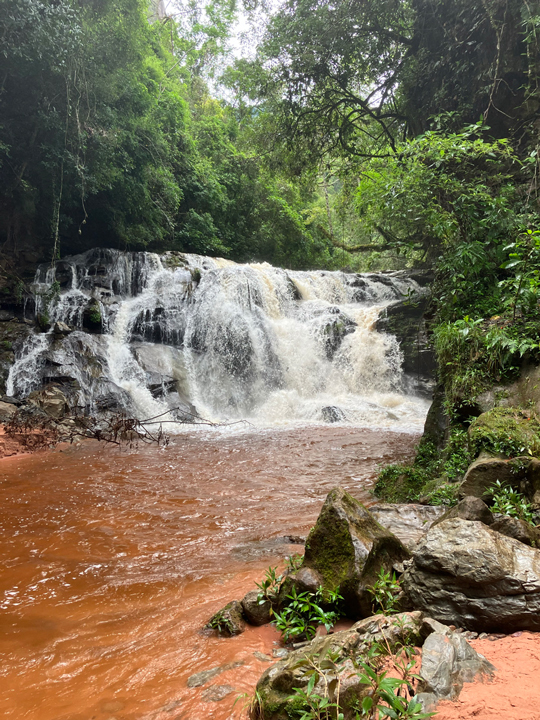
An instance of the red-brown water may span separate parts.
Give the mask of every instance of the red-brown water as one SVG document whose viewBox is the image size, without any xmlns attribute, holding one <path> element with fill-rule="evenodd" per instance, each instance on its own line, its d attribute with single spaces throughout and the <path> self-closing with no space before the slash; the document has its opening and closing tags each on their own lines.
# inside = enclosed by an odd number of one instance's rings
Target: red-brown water
<svg viewBox="0 0 540 720">
<path fill-rule="evenodd" d="M 0 717 L 10 720 L 228 720 L 245 716 L 241 702 L 233 704 L 239 693 L 251 692 L 268 663 L 253 656 L 256 651 L 270 655 L 280 639 L 272 627 L 252 628 L 231 640 L 205 636 L 198 629 L 226 602 L 244 595 L 270 564 L 275 565 L 287 554 L 303 549 L 280 541 L 283 535 L 306 535 L 315 520 L 327 492 L 339 483 L 361 500 L 370 501 L 369 488 L 379 465 L 409 456 L 417 436 L 352 428 L 309 427 L 228 434 L 207 431 L 177 436 L 168 447 L 120 451 L 92 444 L 39 455 L 4 459 L 0 465 Z M 218 675 L 201 687 L 187 688 L 187 680 L 192 674 L 232 662 L 244 663 Z M 235 688 L 219 703 L 209 697 L 217 685 Z"/>
</svg>

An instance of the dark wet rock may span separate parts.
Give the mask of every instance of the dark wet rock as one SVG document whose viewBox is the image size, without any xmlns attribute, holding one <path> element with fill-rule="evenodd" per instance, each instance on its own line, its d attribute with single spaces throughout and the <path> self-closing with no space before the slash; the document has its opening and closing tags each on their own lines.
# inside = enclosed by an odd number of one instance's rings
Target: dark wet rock
<svg viewBox="0 0 540 720">
<path fill-rule="evenodd" d="M 406 602 L 412 607 L 423 610 L 436 620 L 479 632 L 504 632 L 520 630 L 540 630 L 540 551 L 499 533 L 480 522 L 453 518 L 433 526 L 414 554 L 413 559 L 403 575 L 402 584 Z"/>
<path fill-rule="evenodd" d="M 429 635 L 422 646 L 422 662 L 419 674 L 421 678 L 418 685 L 418 699 L 422 704 L 425 710 L 432 710 L 441 699 L 453 700 L 458 697 L 465 682 L 473 682 L 476 678 L 491 679 L 495 670 L 493 665 L 471 647 L 461 633 L 453 632 L 443 627 L 442 629 Z"/>
<path fill-rule="evenodd" d="M 504 515 L 496 514 L 493 522 L 491 525 L 491 529 L 525 544 L 532 547 L 540 548 L 540 530 L 521 519 Z"/>
<path fill-rule="evenodd" d="M 27 399 L 28 403 L 36 406 L 46 414 L 55 419 L 62 419 L 69 411 L 69 405 L 66 397 L 62 391 L 57 387 L 53 385 L 48 385 L 38 391 L 31 392 Z"/>
<path fill-rule="evenodd" d="M 321 409 L 321 415 L 324 422 L 330 423 L 341 422 L 346 421 L 346 417 L 343 411 L 339 408 L 335 406 L 326 406 Z"/>
<path fill-rule="evenodd" d="M 204 701 L 209 702 L 218 702 L 222 700 L 227 696 L 234 692 L 234 688 L 229 685 L 214 685 L 202 692 L 201 696 Z"/>
<path fill-rule="evenodd" d="M 450 419 L 446 410 L 444 385 L 438 384 L 433 391 L 432 401 L 425 421 L 422 441 L 428 441 L 434 444 L 438 450 L 443 449 L 447 444 L 449 437 Z"/>
<path fill-rule="evenodd" d="M 304 560 L 301 570 L 287 577 L 282 587 L 282 594 L 287 595 L 292 586 L 308 587 L 312 584 L 320 585 L 329 590 L 338 590 L 344 599 L 345 610 L 351 618 L 365 617 L 370 614 L 372 599 L 366 588 L 374 583 L 381 567 L 390 572 L 394 565 L 410 557 L 409 551 L 393 534 L 379 524 L 364 506 L 341 488 L 336 488 L 329 493 L 314 527 L 307 538 Z"/>
<path fill-rule="evenodd" d="M 471 521 L 478 521 L 490 526 L 494 520 L 493 514 L 485 503 L 479 497 L 467 496 L 456 505 L 445 512 L 443 516 L 436 521 L 437 523 L 447 519 L 458 518 Z"/>
<path fill-rule="evenodd" d="M 331 313 L 333 310 L 335 316 L 328 320 L 322 329 L 326 354 L 329 360 L 332 360 L 335 354 L 340 347 L 346 335 L 354 333 L 358 324 L 339 309 L 338 307 L 328 309 Z"/>
<path fill-rule="evenodd" d="M 434 523 L 438 521 L 447 510 L 442 506 L 435 506 L 412 504 L 379 503 L 370 507 L 369 511 L 378 523 L 396 536 L 411 552 Z"/>
<path fill-rule="evenodd" d="M 400 299 L 389 305 L 376 321 L 375 327 L 376 331 L 392 334 L 398 338 L 403 356 L 403 367 L 404 373 L 410 376 L 416 383 L 419 389 L 432 392 L 434 383 L 433 379 L 436 369 L 435 354 L 428 340 L 424 314 L 428 301 L 428 296 L 424 291 L 414 299 L 414 303 L 407 300 Z"/>
<path fill-rule="evenodd" d="M 13 417 L 17 411 L 17 407 L 12 404 L 0 401 L 0 423 L 8 423 Z"/>
<path fill-rule="evenodd" d="M 271 619 L 271 603 L 266 600 L 259 602 L 259 592 L 255 590 L 247 593 L 241 601 L 244 616 L 250 625 L 259 626 L 269 623 Z"/>
<path fill-rule="evenodd" d="M 239 667 L 245 664 L 244 661 L 236 661 L 217 667 L 196 673 L 188 678 L 187 685 L 190 688 L 203 686 L 212 679 L 223 672 Z"/>
<path fill-rule="evenodd" d="M 240 634 L 246 629 L 246 623 L 243 614 L 243 608 L 241 602 L 235 600 L 230 602 L 219 611 L 215 613 L 205 626 L 207 628 L 217 630 L 218 633 L 227 636 L 232 636 Z"/>
<path fill-rule="evenodd" d="M 17 407 L 18 407 L 22 404 L 21 400 L 11 396 L 6 395 L 2 395 L 0 399 L 2 402 L 11 404 Z"/>
<path fill-rule="evenodd" d="M 364 657 L 370 646 L 376 642 L 388 642 L 391 648 L 404 641 L 421 643 L 423 619 L 422 612 L 406 613 L 391 617 L 380 615 L 370 617 L 358 622 L 349 629 L 318 638 L 291 653 L 285 658 L 266 670 L 257 684 L 257 692 L 260 698 L 265 720 L 289 720 L 295 708 L 295 701 L 292 697 L 294 688 L 306 686 L 309 680 L 310 660 L 317 662 L 330 653 L 335 653 L 341 669 L 340 705 L 344 713 L 345 720 L 353 720 L 356 716 L 354 708 L 368 692 L 366 685 L 361 683 L 355 671 L 354 662 Z M 321 677 L 314 689 L 324 694 L 324 681 Z M 335 697 L 331 695 L 332 702 Z"/>
<path fill-rule="evenodd" d="M 517 478 L 513 472 L 513 467 L 506 459 L 492 457 L 479 459 L 470 465 L 459 488 L 460 497 L 471 496 L 488 499 L 492 494 L 489 489 L 494 485 L 497 480 L 504 484 L 509 484 L 515 486 L 518 484 Z"/>
</svg>

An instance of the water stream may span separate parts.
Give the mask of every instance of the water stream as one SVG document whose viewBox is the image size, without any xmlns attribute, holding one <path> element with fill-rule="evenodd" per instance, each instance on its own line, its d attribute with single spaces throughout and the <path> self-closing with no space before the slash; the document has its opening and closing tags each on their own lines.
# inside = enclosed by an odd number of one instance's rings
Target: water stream
<svg viewBox="0 0 540 720">
<path fill-rule="evenodd" d="M 0 716 L 6 720 L 226 720 L 244 717 L 236 697 L 243 692 L 252 692 L 259 676 L 269 664 L 252 653 L 271 655 L 279 636 L 271 627 L 251 628 L 238 638 L 220 639 L 199 634 L 203 623 L 229 600 L 242 597 L 263 575 L 267 566 L 282 563 L 285 555 L 303 550 L 302 546 L 288 544 L 287 536 L 305 536 L 314 522 L 326 493 L 339 483 L 363 501 L 372 501 L 368 490 L 379 464 L 406 457 L 418 436 L 387 431 L 374 431 L 340 425 L 240 431 L 197 430 L 176 437 L 167 448 L 148 447 L 122 452 L 92 445 L 0 461 Z M 188 688 L 187 679 L 194 673 L 236 662 L 243 664 L 219 674 L 201 687 Z M 228 686 L 229 693 L 220 703 L 209 699 L 217 686 Z"/>
</svg>

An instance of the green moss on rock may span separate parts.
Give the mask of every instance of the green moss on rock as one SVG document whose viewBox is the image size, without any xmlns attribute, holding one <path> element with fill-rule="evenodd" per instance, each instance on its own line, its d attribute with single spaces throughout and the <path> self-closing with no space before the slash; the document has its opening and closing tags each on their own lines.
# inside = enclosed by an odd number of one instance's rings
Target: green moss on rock
<svg viewBox="0 0 540 720">
<path fill-rule="evenodd" d="M 471 424 L 468 433 L 471 450 L 476 456 L 482 451 L 495 455 L 502 455 L 508 457 L 515 457 L 521 455 L 540 455 L 540 424 L 535 417 L 525 411 L 515 408 L 503 408 L 499 407 L 482 414 Z"/>
</svg>

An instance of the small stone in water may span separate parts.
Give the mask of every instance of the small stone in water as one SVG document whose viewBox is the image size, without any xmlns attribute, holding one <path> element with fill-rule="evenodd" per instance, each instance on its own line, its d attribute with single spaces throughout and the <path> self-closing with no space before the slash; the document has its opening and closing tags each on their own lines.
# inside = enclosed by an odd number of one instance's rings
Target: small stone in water
<svg viewBox="0 0 540 720">
<path fill-rule="evenodd" d="M 279 648 L 277 649 L 273 649 L 272 654 L 274 658 L 284 658 L 288 656 L 289 652 L 289 651 L 284 648 Z"/>
<path fill-rule="evenodd" d="M 261 661 L 266 662 L 271 662 L 272 660 L 273 659 L 269 656 L 261 652 L 257 651 L 256 650 L 253 654 L 255 658 Z"/>
<path fill-rule="evenodd" d="M 204 701 L 211 702 L 218 702 L 234 691 L 233 687 L 229 685 L 213 685 L 208 688 L 202 693 L 202 697 Z"/>
</svg>

